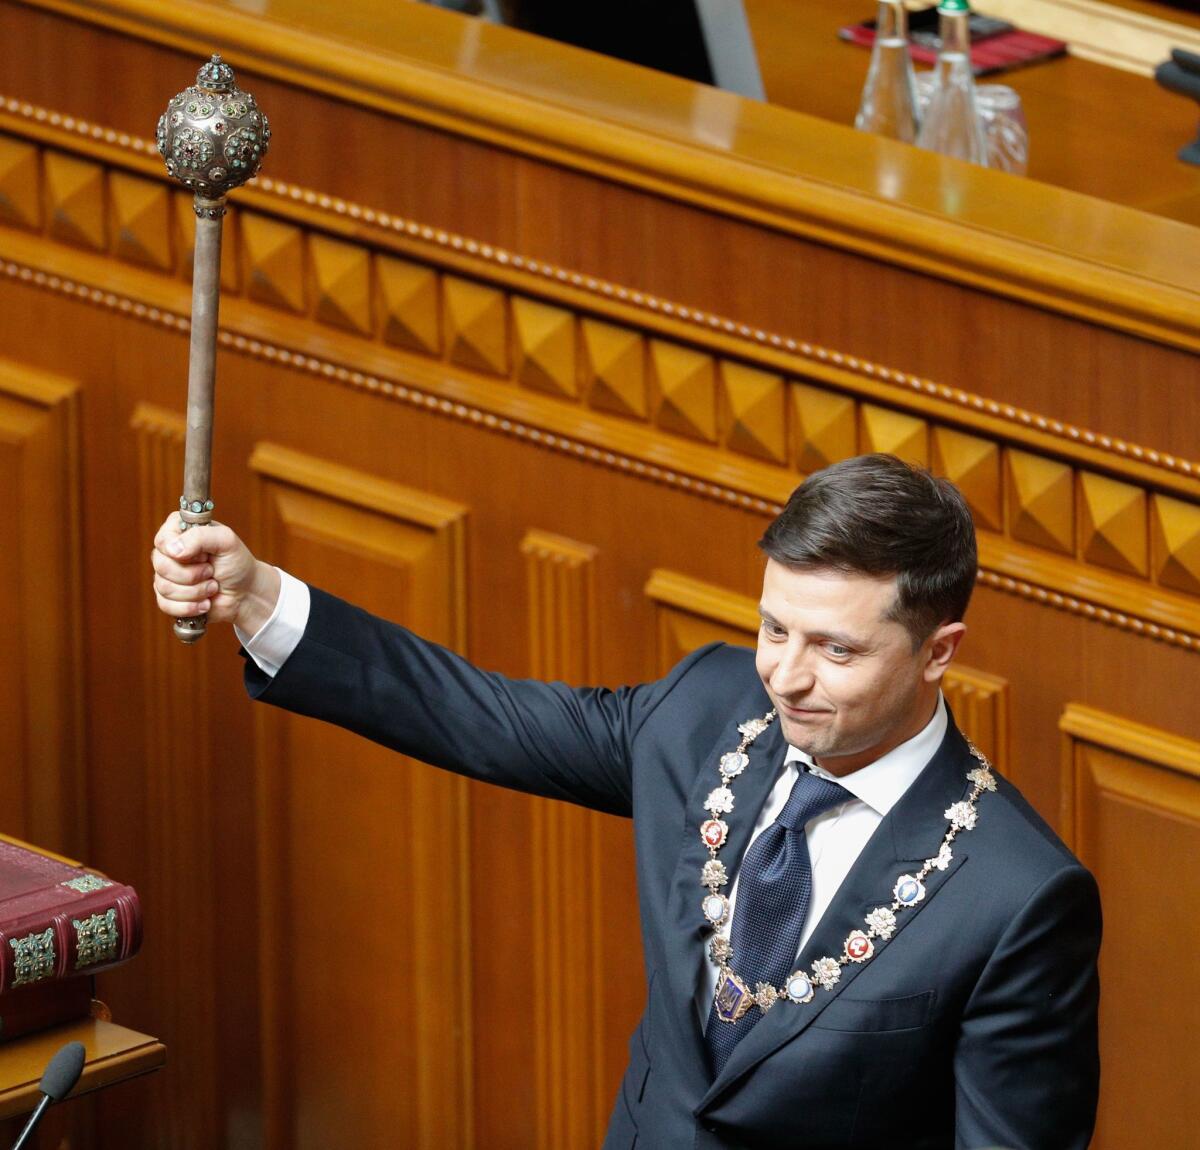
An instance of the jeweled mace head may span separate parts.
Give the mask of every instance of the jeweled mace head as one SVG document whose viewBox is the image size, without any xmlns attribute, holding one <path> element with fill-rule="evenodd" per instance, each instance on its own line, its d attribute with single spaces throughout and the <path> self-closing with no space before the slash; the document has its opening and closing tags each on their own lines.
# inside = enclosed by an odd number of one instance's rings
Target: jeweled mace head
<svg viewBox="0 0 1200 1150">
<path fill-rule="evenodd" d="M 157 124 L 156 141 L 171 176 L 203 198 L 218 199 L 255 176 L 267 152 L 271 134 L 269 123 L 252 95 L 238 88 L 233 69 L 216 54 L 199 69 L 195 84 L 174 96 Z"/>
</svg>

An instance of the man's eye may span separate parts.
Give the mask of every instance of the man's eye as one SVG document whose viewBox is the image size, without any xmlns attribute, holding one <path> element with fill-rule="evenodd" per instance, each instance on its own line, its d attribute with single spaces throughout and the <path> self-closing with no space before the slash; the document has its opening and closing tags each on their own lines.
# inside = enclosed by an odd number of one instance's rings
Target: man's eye
<svg viewBox="0 0 1200 1150">
<path fill-rule="evenodd" d="M 826 651 L 831 655 L 837 658 L 843 658 L 852 654 L 850 649 L 839 644 L 830 643 L 826 645 Z"/>
<path fill-rule="evenodd" d="M 781 638 L 785 637 L 786 633 L 782 627 L 776 624 L 763 620 L 761 624 L 762 629 L 767 633 L 769 637 L 776 638 Z"/>
</svg>

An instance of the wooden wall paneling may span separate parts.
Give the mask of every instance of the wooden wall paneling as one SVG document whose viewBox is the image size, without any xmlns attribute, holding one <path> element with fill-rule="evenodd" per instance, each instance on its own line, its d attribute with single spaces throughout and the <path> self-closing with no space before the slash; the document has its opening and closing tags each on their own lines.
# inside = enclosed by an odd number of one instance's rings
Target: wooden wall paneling
<svg viewBox="0 0 1200 1150">
<path fill-rule="evenodd" d="M 30 142 L 3 136 L 0 140 L 0 219 L 6 223 L 35 229 L 40 227 L 42 216 L 41 174 L 41 160 L 39 149 Z"/>
<path fill-rule="evenodd" d="M 687 654 L 706 643 L 717 641 L 745 647 L 754 647 L 759 624 L 756 600 L 666 569 L 655 569 L 646 583 L 644 593 L 655 605 L 658 665 L 655 672 L 664 675 Z"/>
<path fill-rule="evenodd" d="M 929 465 L 928 440 L 928 425 L 925 420 L 891 409 L 872 404 L 863 404 L 860 408 L 860 424 L 859 449 L 863 452 L 881 452 L 893 454 L 915 465 L 925 467 Z"/>
<path fill-rule="evenodd" d="M 949 479 L 955 484 L 966 499 L 978 528 L 993 531 L 1002 531 L 1003 488 L 1001 470 L 1001 449 L 995 441 L 964 433 L 949 427 L 934 426 L 931 438 L 932 447 L 930 465 L 932 471 Z"/>
<path fill-rule="evenodd" d="M 47 151 L 44 157 L 44 184 L 46 196 L 46 215 L 49 233 L 53 238 L 88 249 L 103 251 L 107 248 L 109 230 L 105 170 L 103 165 L 58 151 Z"/>
<path fill-rule="evenodd" d="M 719 365 L 723 396 L 728 412 L 725 423 L 728 427 L 726 442 L 727 448 L 781 464 L 787 462 L 788 425 L 785 382 L 781 376 L 723 359 Z"/>
<path fill-rule="evenodd" d="M 1189 911 L 1200 899 L 1200 743 L 1094 708 L 1071 702 L 1061 714 L 1063 825 L 1070 846 L 1099 880 L 1105 919 L 1101 959 L 1101 1044 L 1103 1087 L 1094 1150 L 1178 1144 L 1192 1126 L 1195 1034 L 1200 1026 L 1200 1007 L 1190 991 L 1200 944 L 1200 927 Z"/>
<path fill-rule="evenodd" d="M 162 271 L 170 271 L 174 265 L 174 253 L 171 242 L 171 191 L 158 181 L 149 180 L 119 172 L 111 172 L 109 182 L 114 255 Z"/>
<path fill-rule="evenodd" d="M 1190 550 L 1200 506 L 1200 467 L 1172 455 L 912 375 L 904 370 L 743 324 L 407 220 L 400 220 L 268 179 L 244 194 L 251 205 L 237 219 L 228 270 L 224 343 L 238 354 L 303 365 L 306 371 L 352 388 L 366 387 L 408 403 L 440 406 L 463 419 L 769 513 L 799 478 L 781 458 L 781 428 L 789 457 L 804 471 L 865 448 L 888 449 L 931 464 L 963 485 L 980 527 L 985 580 L 993 587 L 1191 649 L 1200 642 Z M 107 196 L 137 228 L 94 240 L 125 265 L 149 266 L 144 253 L 181 248 L 180 267 L 187 263 L 186 222 L 172 230 L 159 206 L 137 215 L 138 204 L 156 204 L 135 148 L 104 145 L 20 112 L 0 114 L 5 126 L 46 138 L 33 179 L 27 143 L 14 139 L 14 205 L 36 184 L 52 185 L 68 221 L 73 200 L 61 187 L 63 158 L 78 161 L 73 178 Z M 11 261 L 3 270 L 47 290 L 86 293 L 105 305 L 178 328 L 177 284 L 158 293 L 142 278 L 133 299 L 64 277 L 89 258 L 51 219 L 42 227 L 68 247 L 30 246 L 26 226 L 0 232 L 0 255 L 38 252 L 34 267 Z M 778 421 L 778 380 L 783 374 L 791 400 Z M 100 280 L 110 278 L 106 259 L 87 266 Z M 311 310 L 305 292 L 310 278 L 321 301 Z M 257 313 L 250 302 L 266 303 L 271 319 Z M 384 253 L 419 253 L 420 263 Z M 582 400 L 598 417 L 582 418 Z M 397 349 L 381 361 L 378 348 Z"/>
<path fill-rule="evenodd" d="M 745 647 L 754 647 L 759 626 L 757 600 L 670 570 L 655 569 L 643 591 L 656 604 L 659 674 L 665 673 L 684 656 L 707 642 L 724 642 Z M 960 729 L 1003 770 L 1007 757 L 1008 735 L 1008 684 L 1003 678 L 969 666 L 954 664 L 944 679 L 944 692 Z"/>
<path fill-rule="evenodd" d="M 1009 686 L 1006 679 L 955 661 L 943 681 L 943 692 L 959 727 L 1002 773 L 1009 773 Z"/>
<path fill-rule="evenodd" d="M 441 290 L 437 272 L 430 267 L 405 260 L 396 259 L 380 254 L 375 261 L 379 287 L 378 308 L 383 318 L 383 338 L 387 343 L 412 349 L 436 357 L 441 353 L 441 323 L 440 308 Z"/>
<path fill-rule="evenodd" d="M 715 365 L 712 357 L 689 347 L 661 340 L 652 340 L 650 344 L 650 359 L 653 381 L 657 395 L 656 425 L 666 431 L 701 441 L 715 442 L 717 435 L 716 419 L 717 415 Z"/>
<path fill-rule="evenodd" d="M 312 260 L 316 302 L 315 314 L 318 319 L 361 335 L 370 335 L 373 330 L 371 268 L 371 253 L 361 245 L 349 244 L 323 236 L 312 236 L 309 246 Z"/>
<path fill-rule="evenodd" d="M 516 373 L 518 381 L 526 386 L 552 394 L 573 398 L 578 394 L 576 318 L 572 311 L 523 298 L 513 300 L 514 341 L 516 352 Z"/>
<path fill-rule="evenodd" d="M 269 1150 L 339 1145 L 437 1147 L 470 1147 L 473 1137 L 467 782 L 408 760 L 331 727 L 263 709 L 258 718 L 259 872 L 262 912 L 262 977 L 265 1143 Z M 269 443 L 259 443 L 251 457 L 262 551 L 332 592 L 398 621 L 419 621 L 423 634 L 462 651 L 465 644 L 465 506 Z"/>
<path fill-rule="evenodd" d="M 1160 585 L 1200 595 L 1200 507 L 1160 494 L 1152 496 L 1153 510 L 1151 524 L 1153 563 L 1155 574 Z"/>
<path fill-rule="evenodd" d="M 795 463 L 801 472 L 810 473 L 856 453 L 857 439 L 856 402 L 852 397 L 830 390 L 796 382 L 790 389 L 795 429 Z"/>
<path fill-rule="evenodd" d="M 506 294 L 489 286 L 457 277 L 445 277 L 443 281 L 444 301 L 444 319 L 448 354 L 452 362 L 487 373 L 503 376 L 507 374 L 509 363 L 509 329 Z"/>
<path fill-rule="evenodd" d="M 617 1082 L 607 1080 L 603 1041 L 608 1024 L 604 988 L 629 955 L 611 955 L 604 899 L 604 857 L 614 837 L 605 826 L 618 820 L 568 804 L 532 798 L 530 814 L 533 888 L 531 894 L 534 929 L 529 950 L 534 974 L 534 1006 L 536 1146 L 545 1149 L 598 1145 L 602 1139 Z M 596 682 L 597 617 L 594 580 L 595 547 L 550 533 L 530 529 L 521 542 L 528 588 L 530 672 L 536 678 L 586 685 Z"/>
<path fill-rule="evenodd" d="M 947 190 L 937 159 L 913 153 L 905 191 L 965 194 L 960 213 L 845 188 L 875 171 L 875 143 L 737 103 L 740 139 L 719 155 L 700 141 L 681 142 L 618 117 L 604 131 L 558 102 L 511 132 L 523 97 L 486 78 L 402 56 L 372 70 L 370 98 L 336 49 L 328 69 L 290 71 L 305 34 L 220 6 L 237 41 L 239 75 L 271 109 L 279 133 L 267 175 L 240 192 L 226 226 L 222 368 L 251 382 L 261 370 L 272 386 L 221 408 L 237 463 L 263 434 L 340 459 L 353 433 L 338 415 L 387 403 L 386 427 L 436 429 L 410 457 L 394 458 L 376 433 L 351 475 L 322 460 L 268 450 L 230 484 L 221 504 L 250 506 L 262 521 L 263 554 L 461 647 L 466 581 L 461 509 L 431 517 L 372 472 L 446 491 L 503 524 L 508 595 L 521 587 L 516 545 L 529 522 L 576 531 L 545 512 L 546 488 L 527 482 L 551 451 L 549 472 L 593 463 L 568 496 L 597 511 L 579 531 L 609 556 L 621 582 L 597 598 L 606 659 L 632 617 L 655 628 L 660 669 L 709 638 L 750 641 L 753 611 L 751 526 L 772 513 L 803 474 L 869 446 L 901 451 L 959 482 L 980 527 L 982 581 L 1000 607 L 971 626 L 1008 679 L 1021 718 L 1010 739 L 1025 763 L 1036 764 L 1064 697 L 1119 709 L 1123 695 L 1194 734 L 1194 705 L 1173 674 L 1200 648 L 1200 463 L 1195 460 L 1193 236 L 1014 180 L 1010 221 L 1031 220 L 1029 236 L 1001 236 L 994 174 L 972 173 Z M 492 897 L 444 881 L 455 851 L 467 851 L 462 794 L 442 780 L 340 735 L 256 707 L 256 784 L 260 788 L 262 993 L 268 1144 L 466 1144 L 490 1068 L 469 1058 L 504 1050 L 525 1066 L 510 1030 L 473 1041 L 472 1029 L 496 1018 L 463 994 L 465 929 L 433 941 L 378 922 L 412 890 L 397 870 L 437 889 L 439 924 Z M 162 75 L 195 73 L 193 55 L 213 6 L 180 1 L 151 26 L 99 27 L 136 0 L 80 7 L 73 0 L 0 0 L 0 344 L 96 384 L 87 406 L 89 490 L 113 487 L 111 436 L 126 436 L 134 401 L 168 403 L 160 380 L 113 380 L 112 350 L 153 325 L 160 344 L 185 332 L 190 226 L 189 203 L 169 186 L 148 135 Z M 1004 764 L 1009 686 L 958 667 L 946 689 L 970 734 Z M 1137 818 L 1093 820 L 1095 856 L 1126 891 L 1153 836 Z M 467 468 L 450 469 L 443 443 L 474 438 L 501 464 L 485 481 Z M 409 968 L 420 986 L 453 986 L 430 1022 L 432 994 L 406 1015 L 399 998 Z M 254 1127 L 251 1089 L 231 1108 L 219 1097 L 218 1136 Z M 178 810 L 197 779 L 153 779 L 152 805 Z M 748 551 L 745 568 L 728 551 L 704 558 L 717 519 Z M 388 1075 L 358 1111 L 345 1103 L 367 1063 Z M 604 1019 L 594 1049 L 613 1072 L 619 1023 Z M 168 487 L 167 437 L 146 445 L 147 466 Z M 148 739 L 160 740 L 164 700 L 147 684 Z M 528 1082 L 551 1065 L 554 1036 L 537 1036 Z M 555 1137 L 515 1102 L 522 1143 Z M 517 953 L 529 970 L 521 924 L 506 927 L 501 962 Z M 796 157 L 838 156 L 837 172 L 788 170 Z M 457 17 L 401 5 L 400 18 L 450 27 Z M 763 164 L 735 145 L 760 140 L 788 150 Z M 612 494 L 637 486 L 637 510 L 618 522 Z M 662 570 L 696 562 L 723 588 Z M 48 339 L 29 341 L 27 317 L 44 307 Z M 1070 650 L 1031 663 L 1028 638 Z M 929 340 L 927 315 L 943 316 L 953 339 Z M 503 829 L 520 834 L 531 824 L 504 806 Z M 9 483 L 17 455 L 0 449 L 0 482 Z M 497 624 L 511 650 L 522 647 L 518 624 Z M 362 889 L 363 858 L 389 863 Z M 559 921 L 578 922 L 581 906 L 558 901 Z M 494 808 L 473 809 L 476 844 Z M 495 489 L 498 474 L 525 478 L 524 488 Z M 182 896 L 157 875 L 150 896 Z M 1030 788 L 1044 805 L 1058 793 L 1049 783 Z M 106 650 L 88 647 L 89 667 L 104 668 Z M 185 839 L 170 849 L 200 857 L 203 847 Z M 539 58 L 562 81 L 562 59 Z"/>
<path fill-rule="evenodd" d="M 242 212 L 239 233 L 241 243 L 240 262 L 244 272 L 248 298 L 298 314 L 305 314 L 308 305 L 304 233 L 294 225 L 256 213 Z"/>
<path fill-rule="evenodd" d="M 696 100 L 695 87 L 671 78 L 640 75 L 618 61 L 588 59 L 560 45 L 528 45 L 508 29 L 466 25 L 449 13 L 399 9 L 358 44 L 330 50 L 346 32 L 339 12 L 300 6 L 302 22 L 276 6 L 260 15 L 227 3 L 220 6 L 223 35 L 240 66 L 268 79 L 257 89 L 265 107 L 286 80 L 307 91 L 296 112 L 297 123 L 312 125 L 314 108 L 351 104 L 364 119 L 376 108 L 399 129 L 382 140 L 381 156 L 347 164 L 336 132 L 283 164 L 294 172 L 311 173 L 323 163 L 331 169 L 329 195 L 343 195 L 360 180 L 376 187 L 396 185 L 395 143 L 448 130 L 464 140 L 454 151 L 459 157 L 486 148 L 514 153 L 520 160 L 503 164 L 503 177 L 533 158 L 559 166 L 574 177 L 617 176 L 626 189 L 654 193 L 698 212 L 758 220 L 781 235 L 806 237 L 850 253 L 985 292 L 1163 339 L 1195 342 L 1195 321 L 1185 300 L 1188 279 L 1172 258 L 1192 244 L 1186 227 L 1155 219 L 1149 227 L 1134 212 L 1025 181 L 1004 184 L 1007 210 L 997 221 L 995 173 L 943 169 L 936 158 L 915 153 L 900 161 L 872 140 L 809 117 L 800 123 L 781 109 L 731 98 Z M 137 29 L 141 59 L 129 51 L 113 58 L 147 80 L 108 98 L 121 129 L 139 131 L 138 102 L 159 68 L 184 68 L 209 45 L 212 5 L 183 1 L 147 20 L 144 0 L 95 6 L 74 0 L 52 0 L 44 5 L 6 5 L 14 45 L 4 62 L 26 99 L 42 99 L 56 88 L 69 96 L 68 112 L 88 115 L 94 69 L 48 79 L 19 54 L 19 46 L 48 29 L 104 59 L 117 30 Z M 472 210 L 512 226 L 515 222 L 495 207 L 493 185 L 476 180 L 470 166 L 459 166 L 470 174 L 471 196 L 446 196 L 440 226 Z M 407 174 L 404 195 L 432 199 L 445 190 L 432 161 Z M 813 267 L 811 290 L 834 296 L 835 284 Z M 876 308 L 881 329 L 890 323 L 877 291 L 859 306 Z M 1027 259 L 1030 245 L 1044 249 L 1037 262 Z M 558 241 L 557 228 L 549 227 L 545 245 Z M 582 205 L 563 197 L 578 220 Z M 57 13 L 69 13 L 82 27 L 77 29 Z M 675 234 L 652 236 L 670 246 Z M 1138 256 L 1147 269 L 1138 284 Z M 681 258 L 678 277 L 692 269 Z M 594 218 L 623 219 L 613 211 Z"/>
<path fill-rule="evenodd" d="M 0 577 L 6 590 L 0 600 L 0 828 L 76 858 L 86 855 L 86 755 L 83 705 L 85 628 L 81 586 L 80 393 L 77 383 L 9 360 L 0 360 L 0 490 L 7 512 L 6 545 L 0 547 Z"/>
<path fill-rule="evenodd" d="M 1087 472 L 1078 474 L 1078 496 L 1080 541 L 1078 546 L 1081 558 L 1090 563 L 1139 576 L 1147 576 L 1148 529 L 1147 493 L 1137 486 Z"/>
<path fill-rule="evenodd" d="M 144 742 L 138 768 L 145 794 L 146 821 L 140 831 L 147 865 L 138 887 L 148 928 L 148 943 L 138 961 L 142 1010 L 171 1052 L 169 1070 L 146 1084 L 155 1133 L 180 1150 L 204 1150 L 220 1143 L 217 1030 L 213 1024 L 219 1004 L 217 981 L 220 927 L 214 901 L 214 853 L 221 838 L 221 822 L 213 802 L 215 764 L 209 732 L 212 719 L 210 650 L 225 636 L 218 635 L 184 649 L 150 594 L 142 596 L 141 656 L 144 668 Z M 138 533 L 141 540 L 153 540 L 167 508 L 177 505 L 183 468 L 185 416 L 143 402 L 135 408 L 131 422 L 138 464 Z"/>
<path fill-rule="evenodd" d="M 585 386 L 589 404 L 597 409 L 644 420 L 647 416 L 646 367 L 646 351 L 644 338 L 639 331 L 585 317 L 581 322 Z"/>
</svg>

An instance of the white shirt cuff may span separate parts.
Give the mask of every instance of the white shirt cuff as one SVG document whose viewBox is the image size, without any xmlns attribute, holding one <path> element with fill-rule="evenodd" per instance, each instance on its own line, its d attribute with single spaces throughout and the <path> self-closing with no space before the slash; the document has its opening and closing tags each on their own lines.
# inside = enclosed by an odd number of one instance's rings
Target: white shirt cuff
<svg viewBox="0 0 1200 1150">
<path fill-rule="evenodd" d="M 303 637 L 310 611 L 310 595 L 308 585 L 276 567 L 281 579 L 280 592 L 271 616 L 252 637 L 235 625 L 235 632 L 239 641 L 257 665 L 267 676 L 275 677 Z"/>
</svg>

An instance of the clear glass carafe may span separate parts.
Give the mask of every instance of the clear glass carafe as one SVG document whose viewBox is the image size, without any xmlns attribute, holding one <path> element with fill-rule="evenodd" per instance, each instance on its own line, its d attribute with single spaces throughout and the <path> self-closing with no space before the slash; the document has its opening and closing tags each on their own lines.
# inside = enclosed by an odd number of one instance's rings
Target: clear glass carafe
<svg viewBox="0 0 1200 1150">
<path fill-rule="evenodd" d="M 901 0 L 881 0 L 878 4 L 874 39 L 868 72 L 855 122 L 857 129 L 912 143 L 916 139 L 918 123 L 918 105 L 915 78 L 907 40 L 907 15 Z"/>
<path fill-rule="evenodd" d="M 970 61 L 969 10 L 967 0 L 942 0 L 938 7 L 941 45 L 934 73 L 933 89 L 916 141 L 920 147 L 987 167 L 987 145 L 976 101 L 974 79 Z"/>
</svg>

